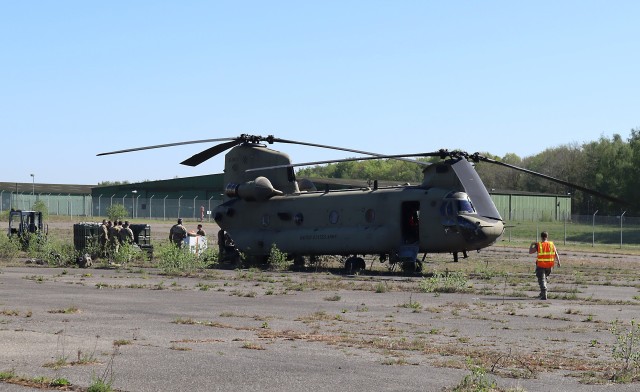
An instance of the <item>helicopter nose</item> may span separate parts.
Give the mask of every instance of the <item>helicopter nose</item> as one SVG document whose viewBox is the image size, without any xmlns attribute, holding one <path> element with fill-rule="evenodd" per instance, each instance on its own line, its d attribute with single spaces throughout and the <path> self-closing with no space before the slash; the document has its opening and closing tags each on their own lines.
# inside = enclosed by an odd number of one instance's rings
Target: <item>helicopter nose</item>
<svg viewBox="0 0 640 392">
<path fill-rule="evenodd" d="M 495 242 L 502 234 L 504 230 L 504 225 L 502 221 L 483 218 L 476 216 L 458 216 L 458 226 L 464 238 L 469 244 L 477 246 L 487 246 Z"/>
<path fill-rule="evenodd" d="M 482 225 L 482 230 L 486 236 L 492 242 L 496 241 L 504 232 L 504 223 L 501 221 L 496 221 L 488 223 Z"/>
</svg>

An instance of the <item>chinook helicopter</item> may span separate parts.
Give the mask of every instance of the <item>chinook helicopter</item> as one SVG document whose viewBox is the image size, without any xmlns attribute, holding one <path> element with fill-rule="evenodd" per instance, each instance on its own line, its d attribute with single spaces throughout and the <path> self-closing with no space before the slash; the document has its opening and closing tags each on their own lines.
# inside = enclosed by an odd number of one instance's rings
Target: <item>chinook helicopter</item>
<svg viewBox="0 0 640 392">
<path fill-rule="evenodd" d="M 433 152 L 399 155 L 386 155 L 338 147 L 281 139 L 271 135 L 266 137 L 242 134 L 238 137 L 190 141 L 127 149 L 97 154 L 99 156 L 190 144 L 221 142 L 181 162 L 185 165 L 196 166 L 227 150 L 224 170 L 225 200 L 213 210 L 214 221 L 232 238 L 237 249 L 252 260 L 266 262 L 274 245 L 294 260 L 294 265 L 303 267 L 305 259 L 326 255 L 343 256 L 346 271 L 355 271 L 367 268 L 363 257 L 373 255 L 394 267 L 399 263 L 404 270 L 420 271 L 423 265 L 418 253 L 450 253 L 457 262 L 460 253 L 466 258 L 468 252 L 481 250 L 494 244 L 504 232 L 505 224 L 472 163 L 487 162 L 504 166 L 538 176 L 614 201 L 620 200 L 568 182 L 482 156 L 459 151 L 440 150 Z M 417 185 L 378 186 L 378 180 L 367 187 L 337 190 L 317 190 L 309 180 L 297 180 L 293 167 L 328 163 L 368 159 L 404 159 L 424 166 L 422 183 Z M 367 155 L 363 157 L 293 164 L 287 154 L 266 147 L 276 142 L 331 149 Z M 440 161 L 432 164 L 411 159 L 418 157 L 439 157 Z"/>
</svg>

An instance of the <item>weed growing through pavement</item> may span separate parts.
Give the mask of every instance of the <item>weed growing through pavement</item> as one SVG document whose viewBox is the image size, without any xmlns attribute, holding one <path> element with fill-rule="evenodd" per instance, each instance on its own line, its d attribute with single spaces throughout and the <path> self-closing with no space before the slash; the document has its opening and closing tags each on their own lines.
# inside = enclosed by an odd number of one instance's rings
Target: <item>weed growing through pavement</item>
<svg viewBox="0 0 640 392">
<path fill-rule="evenodd" d="M 190 274 L 206 267 L 206 262 L 196 254 L 190 252 L 185 248 L 180 248 L 169 242 L 162 244 L 154 251 L 158 260 L 158 267 L 162 270 L 164 274 L 170 275 L 185 274 Z"/>
<path fill-rule="evenodd" d="M 375 286 L 375 293 L 385 293 L 388 291 L 388 287 L 386 283 L 387 282 L 377 282 Z"/>
<path fill-rule="evenodd" d="M 22 377 L 17 375 L 14 370 L 0 372 L 0 381 L 40 389 L 47 389 L 54 388 L 52 389 L 64 388 L 61 390 L 65 390 L 72 385 L 68 379 L 61 377 L 55 379 L 51 379 L 42 376 L 31 378 Z"/>
<path fill-rule="evenodd" d="M 512 391 L 525 391 L 520 389 L 505 389 L 498 387 L 497 382 L 494 378 L 488 375 L 486 369 L 481 366 L 473 364 L 469 358 L 467 361 L 467 366 L 471 372 L 471 374 L 466 375 L 458 385 L 451 389 L 445 389 L 454 392 L 491 392 Z"/>
<path fill-rule="evenodd" d="M 614 373 L 612 378 L 614 382 L 626 383 L 635 381 L 639 379 L 640 365 L 640 326 L 633 318 L 628 329 L 625 328 L 620 321 L 617 319 L 611 323 L 610 331 L 614 336 L 616 340 L 612 350 L 612 355 L 620 364 L 618 368 Z"/>
<path fill-rule="evenodd" d="M 420 289 L 422 292 L 435 293 L 446 293 L 467 292 L 467 278 L 465 274 L 459 271 L 451 272 L 448 271 L 444 273 L 435 272 L 432 277 L 422 279 L 419 284 Z"/>
<path fill-rule="evenodd" d="M 415 301 L 412 300 L 412 296 L 410 294 L 409 302 L 401 305 L 399 306 L 405 308 L 413 309 L 414 314 L 415 313 L 419 312 L 422 308 L 422 306 L 419 302 Z"/>
<path fill-rule="evenodd" d="M 332 296 L 324 297 L 325 302 L 326 301 L 339 301 L 341 300 L 341 296 L 337 294 L 336 294 Z"/>
<path fill-rule="evenodd" d="M 87 392 L 112 392 L 113 390 L 112 386 L 115 379 L 115 374 L 113 369 L 114 363 L 115 358 L 119 351 L 119 345 L 114 345 L 114 348 L 106 367 L 101 376 L 99 377 L 94 374 L 90 385 L 87 389 Z"/>
</svg>

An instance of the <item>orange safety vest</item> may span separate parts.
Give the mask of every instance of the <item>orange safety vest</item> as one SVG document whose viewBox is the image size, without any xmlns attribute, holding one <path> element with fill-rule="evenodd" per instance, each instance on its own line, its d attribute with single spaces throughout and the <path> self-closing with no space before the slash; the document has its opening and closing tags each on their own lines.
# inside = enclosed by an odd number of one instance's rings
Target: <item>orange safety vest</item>
<svg viewBox="0 0 640 392">
<path fill-rule="evenodd" d="M 555 246 L 553 242 L 549 241 L 543 242 L 537 242 L 537 258 L 536 263 L 537 267 L 542 268 L 551 268 L 554 266 L 555 256 Z"/>
</svg>

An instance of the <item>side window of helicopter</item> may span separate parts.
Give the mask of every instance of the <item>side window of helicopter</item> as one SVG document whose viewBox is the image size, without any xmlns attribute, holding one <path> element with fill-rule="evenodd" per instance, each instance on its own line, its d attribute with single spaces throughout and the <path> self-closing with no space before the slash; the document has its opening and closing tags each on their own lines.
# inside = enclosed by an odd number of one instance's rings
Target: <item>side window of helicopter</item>
<svg viewBox="0 0 640 392">
<path fill-rule="evenodd" d="M 294 217 L 294 221 L 297 225 L 301 225 L 303 223 L 304 219 L 302 213 L 296 213 Z"/>
<path fill-rule="evenodd" d="M 337 224 L 339 220 L 339 215 L 338 211 L 334 210 L 332 210 L 329 215 L 329 220 L 331 224 Z"/>
<path fill-rule="evenodd" d="M 268 214 L 264 214 L 262 217 L 262 219 L 261 223 L 263 227 L 265 227 L 269 226 L 270 222 L 270 216 Z"/>
<path fill-rule="evenodd" d="M 452 202 L 450 201 L 445 201 L 441 206 L 440 211 L 442 216 L 449 217 L 453 215 L 454 215 Z"/>
<path fill-rule="evenodd" d="M 442 204 L 440 209 L 440 213 L 442 217 L 441 219 L 441 223 L 446 226 L 451 226 L 455 225 L 456 219 L 453 206 L 453 201 L 449 200 L 445 200 Z"/>
<path fill-rule="evenodd" d="M 375 220 L 375 211 L 372 209 L 367 209 L 365 213 L 365 219 L 367 223 L 373 223 Z"/>
</svg>

